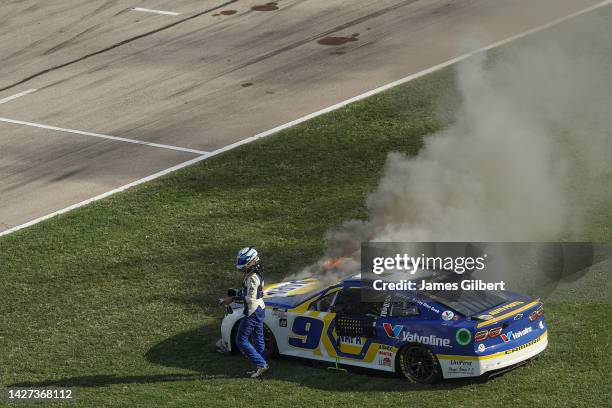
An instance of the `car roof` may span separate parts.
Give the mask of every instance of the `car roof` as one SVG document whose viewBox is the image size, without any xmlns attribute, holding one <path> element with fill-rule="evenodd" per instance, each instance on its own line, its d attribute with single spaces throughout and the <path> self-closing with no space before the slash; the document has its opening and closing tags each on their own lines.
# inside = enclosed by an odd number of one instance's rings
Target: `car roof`
<svg viewBox="0 0 612 408">
<path fill-rule="evenodd" d="M 466 316 L 470 316 L 499 305 L 514 300 L 528 300 L 530 297 L 507 291 L 493 291 L 489 290 L 475 291 L 462 291 L 458 297 L 456 292 L 449 293 L 449 291 L 430 291 L 416 290 L 411 292 L 413 296 L 431 303 L 435 303 L 443 307 L 452 309 Z M 360 287 L 362 283 L 361 274 L 355 274 L 340 281 L 343 287 Z M 397 281 L 408 278 L 404 272 L 384 274 L 384 278 L 393 281 Z M 440 278 L 435 276 L 436 271 L 423 270 L 423 274 L 430 274 L 429 278 L 421 276 L 417 278 L 414 275 L 406 280 L 416 279 L 432 279 L 436 280 Z M 407 291 L 399 291 L 403 294 Z"/>
</svg>

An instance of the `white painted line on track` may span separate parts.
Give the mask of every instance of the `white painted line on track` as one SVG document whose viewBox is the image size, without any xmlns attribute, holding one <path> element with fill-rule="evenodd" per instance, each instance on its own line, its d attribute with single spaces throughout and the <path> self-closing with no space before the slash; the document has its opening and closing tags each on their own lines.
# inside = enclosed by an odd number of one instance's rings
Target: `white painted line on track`
<svg viewBox="0 0 612 408">
<path fill-rule="evenodd" d="M 23 121 L 5 118 L 0 117 L 0 122 L 4 122 L 56 131 L 81 135 L 106 139 L 110 140 L 123 142 L 142 145 L 151 147 L 160 148 L 191 153 L 199 155 L 207 155 L 209 152 L 186 148 L 163 144 L 148 142 L 139 140 L 113 136 L 70 129 Z"/>
<path fill-rule="evenodd" d="M 156 14 L 167 15 L 176 16 L 182 14 L 178 12 L 165 11 L 161 10 L 150 9 L 137 7 L 135 7 L 130 9 L 130 10 L 137 11 L 152 13 Z"/>
<path fill-rule="evenodd" d="M 135 186 L 155 179 L 212 157 L 240 146 L 268 136 L 316 117 L 343 107 L 353 102 L 360 100 L 444 68 L 463 60 L 475 54 L 481 53 L 553 26 L 580 15 L 611 4 L 612 0 L 607 0 L 600 3 L 513 36 L 444 62 L 419 72 L 407 76 L 403 78 L 315 112 L 245 139 L 218 149 L 154 174 L 73 205 L 52 213 L 0 232 L 0 237 L 33 225 L 53 217 L 83 206 Z"/>
<path fill-rule="evenodd" d="M 10 101 L 29 94 L 34 92 L 38 89 L 30 89 L 16 94 L 2 99 L 0 99 L 0 104 L 3 104 Z"/>
</svg>

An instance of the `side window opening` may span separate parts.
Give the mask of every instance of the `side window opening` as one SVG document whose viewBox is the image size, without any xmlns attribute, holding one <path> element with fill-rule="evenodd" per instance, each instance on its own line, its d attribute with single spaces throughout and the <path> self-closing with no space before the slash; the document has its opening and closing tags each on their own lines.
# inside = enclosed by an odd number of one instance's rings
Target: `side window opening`
<svg viewBox="0 0 612 408">
<path fill-rule="evenodd" d="M 333 309 L 338 315 L 357 316 L 379 317 L 381 314 L 383 306 L 383 301 L 374 301 L 362 302 L 362 289 L 358 288 L 346 288 L 340 292 L 337 298 Z"/>
<path fill-rule="evenodd" d="M 409 301 L 393 298 L 390 303 L 387 315 L 390 317 L 411 317 L 420 315 L 420 312 L 416 304 Z"/>
<path fill-rule="evenodd" d="M 325 295 L 324 297 L 310 304 L 309 309 L 324 312 L 335 312 L 336 314 L 348 316 L 383 317 L 412 317 L 420 315 L 420 311 L 417 305 L 409 300 L 396 295 L 385 295 L 381 293 L 369 293 L 368 296 L 369 301 L 363 301 L 362 294 L 365 289 L 357 288 L 345 288 L 343 290 Z"/>
</svg>

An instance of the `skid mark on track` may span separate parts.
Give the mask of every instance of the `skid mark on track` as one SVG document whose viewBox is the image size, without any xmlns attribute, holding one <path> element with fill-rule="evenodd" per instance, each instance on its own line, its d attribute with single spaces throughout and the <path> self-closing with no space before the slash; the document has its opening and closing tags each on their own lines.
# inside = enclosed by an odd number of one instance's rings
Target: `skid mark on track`
<svg viewBox="0 0 612 408">
<path fill-rule="evenodd" d="M 196 14 L 190 16 L 169 24 L 163 26 L 159 28 L 133 37 L 127 39 L 100 50 L 90 53 L 62 64 L 45 69 L 29 76 L 19 81 L 0 89 L 0 92 L 10 89 L 50 72 L 66 67 L 117 48 L 124 45 L 140 39 L 160 32 L 176 26 L 187 21 L 194 19 L 225 7 L 238 1 L 239 0 L 229 0 L 224 3 Z"/>
<path fill-rule="evenodd" d="M 116 5 L 119 1 L 120 0 L 108 0 L 90 13 L 85 15 L 83 18 L 84 19 L 95 16 L 107 10 Z"/>
<path fill-rule="evenodd" d="M 45 51 L 43 55 L 48 55 L 60 50 L 74 42 L 78 39 L 95 30 L 99 28 L 101 24 L 97 24 L 90 27 L 68 39 Z"/>
</svg>

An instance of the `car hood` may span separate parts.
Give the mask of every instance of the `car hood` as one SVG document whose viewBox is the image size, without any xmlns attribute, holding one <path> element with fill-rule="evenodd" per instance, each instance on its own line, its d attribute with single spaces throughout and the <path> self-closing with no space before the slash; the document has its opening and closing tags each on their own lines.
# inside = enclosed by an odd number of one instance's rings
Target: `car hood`
<svg viewBox="0 0 612 408">
<path fill-rule="evenodd" d="M 264 300 L 266 305 L 275 307 L 290 308 L 294 307 L 315 294 L 319 290 L 323 287 L 322 282 L 316 278 L 309 278 L 305 279 L 287 281 L 264 286 Z"/>
</svg>

